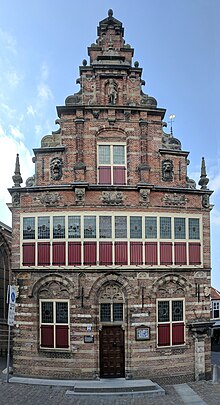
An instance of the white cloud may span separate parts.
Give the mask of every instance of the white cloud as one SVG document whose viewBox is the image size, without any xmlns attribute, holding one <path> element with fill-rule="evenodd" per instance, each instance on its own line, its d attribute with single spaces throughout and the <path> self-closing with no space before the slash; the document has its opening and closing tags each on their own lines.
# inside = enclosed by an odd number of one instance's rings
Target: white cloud
<svg viewBox="0 0 220 405">
<path fill-rule="evenodd" d="M 33 106 L 31 105 L 30 104 L 27 108 L 27 115 L 32 115 L 30 116 L 35 117 L 36 113 L 36 112 Z"/>
<path fill-rule="evenodd" d="M 53 96 L 52 92 L 47 84 L 43 83 L 40 83 L 38 86 L 37 91 L 38 97 L 43 100 L 46 101 L 53 98 Z"/>
<path fill-rule="evenodd" d="M 39 125 L 35 125 L 35 134 L 38 135 L 42 134 L 42 126 L 38 124 Z"/>
<path fill-rule="evenodd" d="M 11 224 L 11 215 L 5 203 L 11 202 L 11 197 L 8 192 L 7 188 L 11 188 L 13 185 L 12 177 L 14 173 L 15 167 L 16 154 L 19 153 L 20 160 L 21 174 L 23 179 L 24 185 L 26 179 L 32 175 L 34 171 L 34 166 L 32 162 L 32 158 L 29 151 L 21 140 L 15 139 L 10 136 L 6 135 L 2 127 L 0 127 L 0 148 L 1 152 L 0 167 L 0 171 L 2 174 L 0 177 L 0 220 L 5 223 L 9 225 Z"/>
<path fill-rule="evenodd" d="M 2 42 L 5 47 L 12 52 L 12 53 L 17 54 L 16 44 L 16 40 L 15 39 L 9 32 L 5 31 L 0 28 L 0 42 Z"/>
<path fill-rule="evenodd" d="M 22 133 L 18 128 L 11 125 L 9 126 L 11 135 L 15 138 L 22 140 L 24 139 L 24 135 Z"/>
<path fill-rule="evenodd" d="M 20 82 L 21 80 L 21 76 L 12 68 L 7 72 L 6 73 L 6 79 L 8 83 L 11 88 L 16 88 Z"/>
</svg>

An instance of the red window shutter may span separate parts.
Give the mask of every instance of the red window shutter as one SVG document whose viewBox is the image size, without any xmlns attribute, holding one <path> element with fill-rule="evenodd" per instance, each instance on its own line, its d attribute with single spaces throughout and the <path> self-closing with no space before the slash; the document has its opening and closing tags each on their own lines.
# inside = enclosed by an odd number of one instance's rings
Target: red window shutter
<svg viewBox="0 0 220 405">
<path fill-rule="evenodd" d="M 128 264 L 128 257 L 127 242 L 115 242 L 115 264 L 120 265 L 124 265 Z"/>
<path fill-rule="evenodd" d="M 69 242 L 68 245 L 68 265 L 81 265 L 81 243 L 79 242 Z"/>
<path fill-rule="evenodd" d="M 54 347 L 54 329 L 53 325 L 41 325 L 41 347 L 45 347 L 52 348 Z"/>
<path fill-rule="evenodd" d="M 48 242 L 41 242 L 39 243 L 38 244 L 38 265 L 46 266 L 50 265 L 50 243 Z"/>
<path fill-rule="evenodd" d="M 34 266 L 35 264 L 35 243 L 25 243 L 27 244 L 23 244 L 23 266 Z"/>
<path fill-rule="evenodd" d="M 53 259 L 52 264 L 55 265 L 65 265 L 65 242 L 54 242 L 53 245 Z"/>
<path fill-rule="evenodd" d="M 175 324 L 176 323 L 172 324 L 172 345 L 177 345 L 184 344 L 184 323 L 179 323 Z"/>
<path fill-rule="evenodd" d="M 84 265 L 96 265 L 97 257 L 97 247 L 96 242 L 84 242 Z"/>
<path fill-rule="evenodd" d="M 112 265 L 112 242 L 100 242 L 99 245 L 99 264 L 102 265 Z"/>
<path fill-rule="evenodd" d="M 125 173 L 126 169 L 125 167 L 117 166 L 119 167 L 115 166 L 113 168 L 113 184 L 123 185 L 126 184 L 125 181 Z"/>
<path fill-rule="evenodd" d="M 161 324 L 159 325 L 158 326 L 158 346 L 170 346 L 170 324 Z"/>
<path fill-rule="evenodd" d="M 168 265 L 173 263 L 172 260 L 172 243 L 168 242 L 161 242 L 160 245 L 160 264 L 164 265 Z"/>
<path fill-rule="evenodd" d="M 108 166 L 100 166 L 99 169 L 99 184 L 111 184 L 111 168 Z"/>
<path fill-rule="evenodd" d="M 131 242 L 130 245 L 130 264 L 135 265 L 142 265 L 143 263 L 143 246 L 141 242 Z"/>
<path fill-rule="evenodd" d="M 201 247 L 200 243 L 195 243 L 191 242 L 190 244 L 189 242 L 189 264 L 194 264 L 192 265 L 201 264 L 201 256 L 200 247 Z"/>
<path fill-rule="evenodd" d="M 146 242 L 145 245 L 145 264 L 148 265 L 156 265 L 158 264 L 157 247 L 157 242 Z"/>
<path fill-rule="evenodd" d="M 68 340 L 68 326 L 66 325 L 57 325 L 56 328 L 56 348 L 67 348 L 69 347 Z"/>
<path fill-rule="evenodd" d="M 183 265 L 187 264 L 186 255 L 186 243 L 179 242 L 175 242 L 174 245 L 175 265 Z"/>
</svg>

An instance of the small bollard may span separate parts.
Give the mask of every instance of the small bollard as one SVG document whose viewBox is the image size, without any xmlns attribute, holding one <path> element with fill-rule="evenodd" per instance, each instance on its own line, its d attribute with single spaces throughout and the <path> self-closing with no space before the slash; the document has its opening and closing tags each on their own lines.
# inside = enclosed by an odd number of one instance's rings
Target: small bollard
<svg viewBox="0 0 220 405">
<path fill-rule="evenodd" d="M 212 383 L 215 384 L 219 383 L 218 382 L 218 377 L 217 373 L 218 375 L 217 371 L 218 367 L 215 363 L 213 366 L 213 368 Z"/>
</svg>

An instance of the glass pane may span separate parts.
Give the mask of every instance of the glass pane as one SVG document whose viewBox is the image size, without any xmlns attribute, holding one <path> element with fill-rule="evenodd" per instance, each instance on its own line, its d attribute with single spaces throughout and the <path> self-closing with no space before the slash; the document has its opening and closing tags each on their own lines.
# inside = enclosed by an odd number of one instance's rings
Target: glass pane
<svg viewBox="0 0 220 405">
<path fill-rule="evenodd" d="M 35 218 L 33 217 L 29 217 L 31 218 L 23 218 L 23 239 L 35 239 Z"/>
<path fill-rule="evenodd" d="M 200 234 L 199 227 L 199 219 L 197 218 L 189 218 L 189 239 L 199 239 Z"/>
<path fill-rule="evenodd" d="M 157 238 L 157 218 L 155 217 L 146 217 L 145 220 L 145 238 Z"/>
<path fill-rule="evenodd" d="M 68 237 L 71 238 L 80 238 L 81 236 L 81 225 L 80 216 L 69 216 L 68 219 Z"/>
<path fill-rule="evenodd" d="M 121 303 L 114 303 L 113 306 L 113 321 L 123 321 L 123 304 Z"/>
<path fill-rule="evenodd" d="M 68 303 L 66 302 L 56 302 L 56 323 L 68 323 Z"/>
<path fill-rule="evenodd" d="M 96 238 L 96 217 L 94 216 L 85 216 L 84 219 L 84 238 Z"/>
<path fill-rule="evenodd" d="M 127 217 L 123 216 L 119 216 L 115 217 L 115 238 L 127 238 Z"/>
<path fill-rule="evenodd" d="M 99 145 L 99 164 L 110 164 L 110 146 L 108 145 Z"/>
<path fill-rule="evenodd" d="M 171 237 L 171 218 L 169 217 L 161 217 L 160 220 L 160 238 L 165 239 L 170 239 Z"/>
<path fill-rule="evenodd" d="M 185 227 L 185 218 L 174 218 L 174 234 L 175 239 L 184 239 L 186 238 Z"/>
<path fill-rule="evenodd" d="M 38 220 L 38 238 L 41 239 L 49 239 L 50 237 L 50 217 L 39 217 Z"/>
<path fill-rule="evenodd" d="M 44 323 L 53 323 L 53 302 L 42 302 L 41 305 L 41 318 L 42 316 L 41 322 Z"/>
<path fill-rule="evenodd" d="M 158 304 L 158 322 L 169 322 L 170 319 L 169 314 L 169 301 L 159 301 Z"/>
<path fill-rule="evenodd" d="M 53 217 L 53 238 L 65 238 L 65 217 L 63 216 L 59 216 L 57 217 Z"/>
<path fill-rule="evenodd" d="M 114 147 L 113 145 L 113 164 L 125 164 L 125 156 L 124 152 L 125 148 L 124 146 L 115 145 Z"/>
<path fill-rule="evenodd" d="M 183 319 L 183 301 L 172 301 L 172 321 L 182 321 Z"/>
<path fill-rule="evenodd" d="M 112 218 L 109 216 L 100 216 L 99 221 L 99 237 L 102 238 L 111 238 L 112 236 Z"/>
<path fill-rule="evenodd" d="M 109 303 L 104 303 L 102 304 L 101 305 L 101 322 L 110 322 L 111 320 L 111 307 L 110 303 L 108 304 Z"/>
<path fill-rule="evenodd" d="M 130 219 L 130 237 L 133 238 L 142 238 L 142 217 L 131 216 Z"/>
</svg>

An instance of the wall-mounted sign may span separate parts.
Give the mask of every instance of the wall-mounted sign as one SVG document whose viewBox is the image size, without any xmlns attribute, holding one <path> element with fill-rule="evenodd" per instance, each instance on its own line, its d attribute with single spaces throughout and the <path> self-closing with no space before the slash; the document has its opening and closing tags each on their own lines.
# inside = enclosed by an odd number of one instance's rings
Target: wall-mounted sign
<svg viewBox="0 0 220 405">
<path fill-rule="evenodd" d="M 84 336 L 84 343 L 94 343 L 94 336 L 92 335 L 88 335 Z"/>
<path fill-rule="evenodd" d="M 149 340 L 150 338 L 150 327 L 137 327 L 135 331 L 135 336 L 136 340 Z"/>
</svg>

